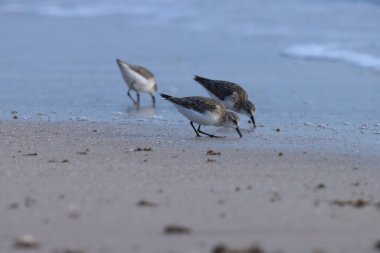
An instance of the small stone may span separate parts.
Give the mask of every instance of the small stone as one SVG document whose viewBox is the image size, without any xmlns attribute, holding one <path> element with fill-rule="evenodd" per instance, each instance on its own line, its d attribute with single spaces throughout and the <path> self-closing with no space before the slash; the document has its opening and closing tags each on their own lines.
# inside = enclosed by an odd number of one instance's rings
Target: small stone
<svg viewBox="0 0 380 253">
<path fill-rule="evenodd" d="M 218 152 L 213 151 L 215 150 L 209 149 L 206 154 L 206 155 L 211 156 L 215 156 L 216 155 L 221 156 L 221 154 L 222 153 Z"/>
<path fill-rule="evenodd" d="M 341 207 L 347 206 L 351 206 L 359 209 L 369 205 L 370 203 L 369 201 L 361 199 L 356 199 L 358 200 L 335 200 L 330 202 L 330 204 L 335 205 Z"/>
<path fill-rule="evenodd" d="M 177 225 L 169 225 L 165 227 L 163 232 L 166 234 L 187 234 L 191 233 L 191 229 L 189 228 Z"/>
<path fill-rule="evenodd" d="M 137 148 L 133 150 L 139 152 L 142 151 L 152 151 L 154 150 L 150 147 L 144 148 L 137 147 L 139 148 Z"/>
<path fill-rule="evenodd" d="M 157 205 L 158 204 L 148 201 L 144 200 L 140 200 L 137 204 L 137 206 L 142 207 L 156 207 Z"/>
<path fill-rule="evenodd" d="M 316 189 L 325 189 L 326 188 L 325 184 L 321 183 L 319 183 L 316 187 Z"/>
<path fill-rule="evenodd" d="M 226 246 L 222 244 L 218 244 L 220 245 L 216 245 L 212 251 L 212 253 L 228 253 L 230 252 Z"/>
<path fill-rule="evenodd" d="M 283 152 L 279 152 L 278 155 L 279 157 L 280 155 L 280 157 L 284 155 Z"/>
<path fill-rule="evenodd" d="M 352 205 L 357 208 L 361 208 L 366 206 L 370 204 L 369 201 L 368 201 L 361 199 L 356 199 L 358 200 L 354 201 Z"/>
<path fill-rule="evenodd" d="M 35 249 L 39 248 L 40 244 L 35 237 L 29 234 L 25 234 L 16 239 L 14 243 L 14 247 L 18 249 Z"/>
<path fill-rule="evenodd" d="M 355 181 L 357 182 L 351 183 L 352 186 L 359 187 L 360 186 L 360 182 L 359 181 Z"/>
<path fill-rule="evenodd" d="M 24 156 L 36 156 L 39 154 L 35 153 L 26 153 L 28 154 L 24 154 Z"/>
<path fill-rule="evenodd" d="M 244 249 L 232 249 L 222 244 L 218 244 L 220 245 L 215 246 L 213 250 L 212 249 L 212 253 L 263 253 L 265 252 L 260 246 L 256 244 Z"/>
<path fill-rule="evenodd" d="M 278 128 L 274 131 L 279 132 L 281 131 L 280 128 Z"/>
<path fill-rule="evenodd" d="M 77 154 L 82 155 L 87 155 L 87 153 L 91 150 L 88 148 L 84 149 L 86 150 L 76 152 Z"/>
</svg>

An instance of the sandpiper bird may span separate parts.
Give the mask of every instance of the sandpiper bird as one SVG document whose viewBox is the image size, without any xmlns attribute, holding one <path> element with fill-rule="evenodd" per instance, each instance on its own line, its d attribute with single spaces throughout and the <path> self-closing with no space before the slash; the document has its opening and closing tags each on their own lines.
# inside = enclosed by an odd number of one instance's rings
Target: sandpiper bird
<svg viewBox="0 0 380 253">
<path fill-rule="evenodd" d="M 152 96 L 153 105 L 155 105 L 155 95 L 157 91 L 157 86 L 156 81 L 153 74 L 147 69 L 143 67 L 135 65 L 129 64 L 117 58 L 117 63 L 119 67 L 123 77 L 125 81 L 128 86 L 128 90 L 127 94 L 134 103 L 134 104 L 139 105 L 140 101 L 140 92 L 148 93 Z M 132 97 L 130 91 L 135 90 L 137 97 L 137 101 Z"/>
<path fill-rule="evenodd" d="M 210 137 L 219 137 L 212 134 L 205 133 L 200 129 L 201 125 L 209 125 L 231 127 L 236 130 L 240 137 L 242 137 L 242 134 L 239 128 L 240 119 L 239 119 L 238 115 L 231 111 L 227 111 L 225 107 L 221 102 L 208 98 L 198 96 L 186 97 L 179 98 L 171 96 L 164 94 L 159 94 L 164 98 L 172 103 L 177 109 L 180 113 L 190 120 L 190 123 L 195 132 L 197 137 L 201 137 L 199 133 L 206 135 Z M 195 128 L 193 122 L 199 124 L 198 129 Z"/>
<path fill-rule="evenodd" d="M 248 95 L 246 91 L 242 87 L 237 84 L 231 82 L 219 80 L 213 80 L 198 76 L 195 75 L 194 80 L 203 86 L 207 91 L 211 97 L 220 101 L 225 105 L 227 109 L 232 110 L 238 113 L 244 114 L 250 117 L 251 120 L 254 127 L 256 127 L 254 117 L 256 109 L 253 103 L 248 100 Z"/>
</svg>

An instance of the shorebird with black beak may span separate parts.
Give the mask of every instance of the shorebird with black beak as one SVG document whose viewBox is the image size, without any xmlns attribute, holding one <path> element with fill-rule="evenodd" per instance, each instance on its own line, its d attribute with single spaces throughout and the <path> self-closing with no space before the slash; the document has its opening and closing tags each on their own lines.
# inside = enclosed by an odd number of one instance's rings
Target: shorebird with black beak
<svg viewBox="0 0 380 253">
<path fill-rule="evenodd" d="M 256 127 L 254 116 L 256 111 L 255 105 L 248 99 L 248 95 L 246 91 L 239 85 L 235 83 L 227 81 L 209 79 L 195 75 L 194 79 L 205 88 L 211 97 L 220 101 L 225 105 L 227 109 L 249 116 L 251 120 L 254 127 Z"/>
<path fill-rule="evenodd" d="M 151 71 L 145 68 L 140 66 L 127 63 L 119 59 L 116 60 L 124 80 L 128 86 L 128 90 L 127 94 L 136 106 L 140 104 L 140 93 L 148 93 L 152 96 L 153 106 L 154 106 L 156 102 L 155 99 L 155 95 L 158 89 L 155 78 Z M 133 98 L 130 92 L 131 90 L 135 91 L 137 96 L 136 100 Z"/>
<path fill-rule="evenodd" d="M 236 130 L 240 137 L 242 137 L 242 134 L 239 128 L 240 121 L 239 117 L 236 113 L 226 110 L 225 106 L 220 102 L 216 100 L 208 98 L 198 96 L 186 97 L 179 98 L 164 94 L 159 94 L 164 98 L 173 104 L 180 113 L 190 120 L 190 124 L 195 132 L 197 137 L 201 137 L 200 133 L 206 135 L 210 137 L 220 137 L 215 135 L 204 132 L 200 129 L 202 125 L 206 125 L 220 126 L 231 127 Z M 193 123 L 197 123 L 199 125 L 197 130 Z"/>
</svg>

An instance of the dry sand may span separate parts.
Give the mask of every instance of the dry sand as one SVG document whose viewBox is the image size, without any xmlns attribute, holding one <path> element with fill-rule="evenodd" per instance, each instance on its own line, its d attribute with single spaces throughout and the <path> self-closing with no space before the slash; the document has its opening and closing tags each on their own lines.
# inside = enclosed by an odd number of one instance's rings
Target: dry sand
<svg viewBox="0 0 380 253">
<path fill-rule="evenodd" d="M 29 247 L 29 252 L 158 252 L 176 252 L 180 253 L 213 252 L 213 248 L 220 243 L 236 249 L 244 249 L 253 244 L 259 245 L 263 252 L 282 252 L 297 253 L 334 252 L 355 253 L 380 251 L 374 246 L 380 239 L 380 183 L 379 156 L 323 149 L 317 141 L 309 140 L 306 146 L 295 148 L 280 139 L 278 144 L 263 143 L 263 138 L 257 138 L 257 146 L 239 148 L 239 139 L 232 134 L 227 139 L 193 138 L 191 129 L 155 128 L 145 123 L 114 124 L 110 123 L 63 123 L 8 121 L 0 123 L 1 158 L 0 165 L 0 252 L 20 252 Z M 29 234 L 34 237 L 39 245 L 24 243 L 34 238 L 21 238 Z M 256 133 L 244 133 L 252 138 Z"/>
</svg>

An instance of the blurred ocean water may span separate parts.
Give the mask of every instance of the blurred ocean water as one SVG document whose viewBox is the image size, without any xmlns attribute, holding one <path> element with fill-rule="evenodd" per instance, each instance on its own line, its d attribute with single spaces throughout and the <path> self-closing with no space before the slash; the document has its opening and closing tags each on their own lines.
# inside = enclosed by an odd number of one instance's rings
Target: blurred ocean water
<svg viewBox="0 0 380 253">
<path fill-rule="evenodd" d="M 380 1 L 340 0 L 241 0 L 237 1 L 165 0 L 125 1 L 115 0 L 89 1 L 38 0 L 28 1 L 0 0 L 0 104 L 0 118 L 12 117 L 11 111 L 17 111 L 26 118 L 47 117 L 52 120 L 80 119 L 101 120 L 126 119 L 134 115 L 129 108 L 130 102 L 124 94 L 126 90 L 115 63 L 116 57 L 151 68 L 157 77 L 160 90 L 182 96 L 206 93 L 192 81 L 192 75 L 196 74 L 239 82 L 245 87 L 263 115 L 267 115 L 266 121 L 293 119 L 312 120 L 316 119 L 346 121 L 354 117 L 363 121 L 379 113 L 378 107 L 380 60 Z M 159 104 L 158 110 L 149 115 L 162 116 L 164 110 L 176 113 L 167 103 Z M 357 86 L 366 87 L 361 89 L 362 105 L 357 107 Z M 344 78 L 351 79 L 347 83 Z"/>
<path fill-rule="evenodd" d="M 259 1 L 241 0 L 235 3 L 230 1 L 172 0 L 146 0 L 142 1 L 132 0 L 123 1 L 117 0 L 101 1 L 97 0 L 93 1 L 85 0 L 76 1 L 60 0 L 53 0 L 49 1 L 43 0 L 25 1 L 3 0 L 0 4 L 0 14 L 12 15 L 16 17 L 23 15 L 37 15 L 55 18 L 67 19 L 74 18 L 85 18 L 94 19 L 104 17 L 121 16 L 133 22 L 145 21 L 146 25 L 159 24 L 173 24 L 178 21 L 184 29 L 208 32 L 213 32 L 217 31 L 242 38 L 254 36 L 267 36 L 290 37 L 302 39 L 315 39 L 315 42 L 336 43 L 347 49 L 351 48 L 368 49 L 368 53 L 380 51 L 379 40 L 380 36 L 377 30 L 380 26 L 380 0 L 374 0 L 281 0 Z"/>
<path fill-rule="evenodd" d="M 24 1 L 2 0 L 0 4 L 0 13 L 17 17 L 21 15 L 37 15 L 49 17 L 66 19 L 73 18 L 96 18 L 116 16 L 124 16 L 130 21 L 137 20 L 145 20 L 147 25 L 163 23 L 165 24 L 179 22 L 184 29 L 207 32 L 213 32 L 218 31 L 230 36 L 236 36 L 243 39 L 254 36 L 267 36 L 291 38 L 297 38 L 301 40 L 308 40 L 309 44 L 301 44 L 302 49 L 293 54 L 294 50 L 286 50 L 290 56 L 301 57 L 307 57 L 311 55 L 315 58 L 340 60 L 355 63 L 359 66 L 380 70 L 378 64 L 380 48 L 380 34 L 378 30 L 380 26 L 380 0 L 332 0 L 283 0 L 257 1 L 241 0 L 237 2 L 210 0 L 212 1 L 188 0 L 183 1 L 171 0 L 150 0 L 140 1 L 134 0 L 122 1 L 118 0 L 100 1 L 83 0 L 79 1 L 57 0 L 48 1 L 44 0 Z M 360 57 L 335 57 L 343 50 L 349 54 L 349 50 L 356 50 L 368 55 L 368 61 Z M 316 52 L 316 47 L 325 48 L 326 43 L 334 43 L 335 47 L 330 47 L 319 56 Z M 306 47 L 312 42 L 315 47 Z"/>
</svg>

